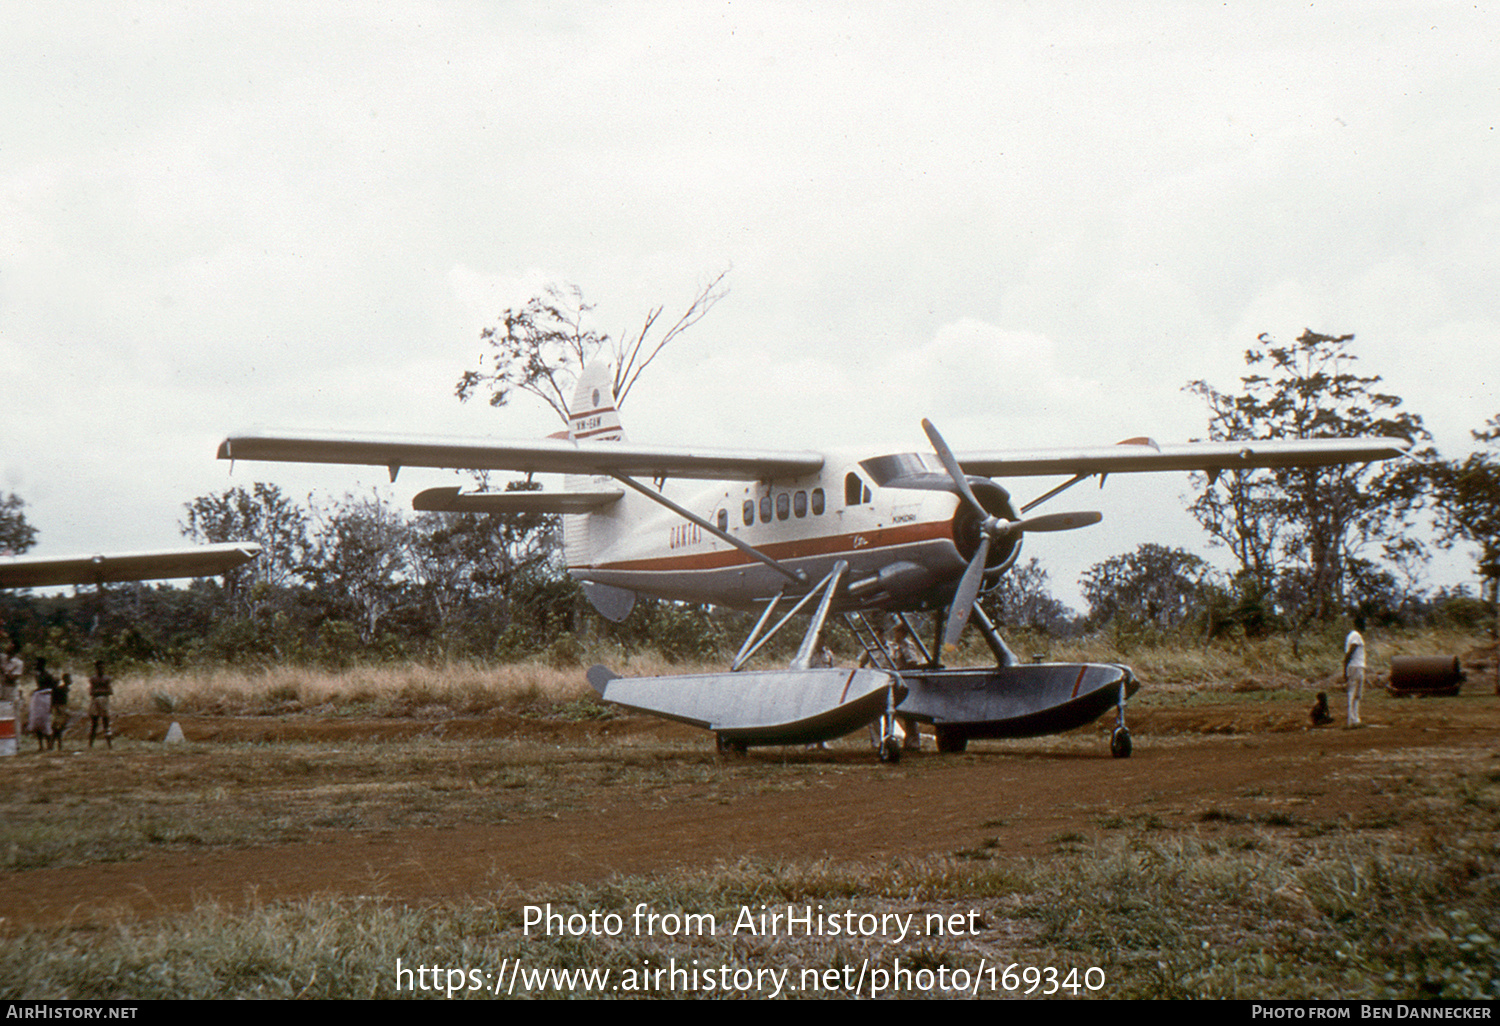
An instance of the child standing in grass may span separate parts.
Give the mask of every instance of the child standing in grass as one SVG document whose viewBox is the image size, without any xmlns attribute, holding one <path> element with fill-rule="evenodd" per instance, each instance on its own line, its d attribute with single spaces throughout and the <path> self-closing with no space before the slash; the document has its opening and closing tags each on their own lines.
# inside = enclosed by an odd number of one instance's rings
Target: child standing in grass
<svg viewBox="0 0 1500 1026">
<path fill-rule="evenodd" d="M 51 704 L 52 730 L 52 743 L 58 751 L 62 751 L 62 739 L 69 722 L 68 702 L 72 683 L 71 673 L 63 673 L 61 683 L 54 685 Z"/>
</svg>

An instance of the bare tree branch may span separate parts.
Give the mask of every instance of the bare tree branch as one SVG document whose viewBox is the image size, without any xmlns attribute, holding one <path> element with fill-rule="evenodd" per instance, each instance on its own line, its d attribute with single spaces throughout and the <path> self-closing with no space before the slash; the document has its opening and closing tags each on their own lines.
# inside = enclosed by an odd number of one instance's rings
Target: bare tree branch
<svg viewBox="0 0 1500 1026">
<path fill-rule="evenodd" d="M 616 377 L 615 384 L 617 405 L 621 405 L 634 383 L 661 351 L 679 335 L 702 319 L 718 301 L 728 295 L 729 289 L 724 283 L 729 272 L 727 268 L 703 288 L 684 312 L 650 349 L 649 354 L 635 367 L 640 354 L 647 345 L 647 339 L 663 308 L 658 307 L 651 311 L 642 327 L 633 340 L 625 343 L 616 350 Z"/>
<path fill-rule="evenodd" d="M 652 339 L 664 307 L 658 306 L 649 311 L 639 331 L 620 343 L 612 345 L 609 337 L 584 327 L 587 314 L 595 308 L 584 301 L 580 287 L 552 285 L 521 307 L 506 309 L 499 325 L 482 329 L 479 367 L 463 372 L 454 390 L 461 402 L 487 389 L 491 406 L 505 406 L 517 388 L 544 400 L 568 424 L 572 388 L 579 372 L 608 344 L 615 361 L 615 398 L 619 406 L 645 369 L 667 345 L 700 320 L 727 293 L 727 268 L 703 288 L 668 331 Z"/>
</svg>

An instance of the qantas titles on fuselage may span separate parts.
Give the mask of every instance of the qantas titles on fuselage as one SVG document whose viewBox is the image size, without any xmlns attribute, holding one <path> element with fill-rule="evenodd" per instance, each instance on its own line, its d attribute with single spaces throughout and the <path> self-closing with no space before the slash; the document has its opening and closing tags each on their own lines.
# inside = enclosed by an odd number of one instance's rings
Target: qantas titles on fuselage
<svg viewBox="0 0 1500 1026">
<path fill-rule="evenodd" d="M 902 591 L 924 591 L 934 570 L 960 573 L 977 539 L 962 539 L 965 514 L 952 492 L 910 486 L 914 477 L 937 477 L 916 453 L 856 461 L 830 457 L 821 473 L 779 482 L 722 483 L 683 502 L 685 506 L 774 559 L 807 572 L 813 582 L 840 559 L 850 562 L 850 581 L 880 574 L 894 565 L 911 566 L 902 583 Z M 703 601 L 725 602 L 727 589 L 737 605 L 752 607 L 787 586 L 784 578 L 713 535 L 667 511 L 624 502 L 617 509 L 590 516 L 585 533 L 580 516 L 569 535 L 579 544 L 569 545 L 570 568 L 579 578 L 674 598 L 700 593 Z M 1011 562 L 1018 546 L 994 554 L 992 569 Z M 904 477 L 908 486 L 891 488 L 880 486 L 895 477 Z M 657 521 L 656 530 L 641 530 L 641 517 Z M 665 554 L 654 540 L 666 537 Z M 831 490 L 825 482 L 841 482 Z"/>
</svg>

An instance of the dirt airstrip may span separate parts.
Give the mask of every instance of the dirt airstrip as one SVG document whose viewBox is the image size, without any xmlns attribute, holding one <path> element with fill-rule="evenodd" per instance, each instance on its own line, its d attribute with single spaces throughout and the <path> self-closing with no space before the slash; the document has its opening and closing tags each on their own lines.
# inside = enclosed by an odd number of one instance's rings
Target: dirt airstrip
<svg viewBox="0 0 1500 1026">
<path fill-rule="evenodd" d="M 108 916 L 171 914 L 207 898 L 225 904 L 327 895 L 381 896 L 405 903 L 436 903 L 521 887 L 698 868 L 740 858 L 874 860 L 983 851 L 983 857 L 1044 856 L 1064 840 L 1086 840 L 1124 818 L 1201 831 L 1263 830 L 1333 823 L 1400 828 L 1412 811 L 1411 790 L 1392 785 L 1433 775 L 1495 777 L 1500 771 L 1500 699 L 1485 690 L 1451 699 L 1401 700 L 1367 695 L 1365 729 L 1309 728 L 1306 701 L 1233 695 L 1174 707 L 1133 707 L 1134 757 L 1111 759 L 1103 723 L 1061 738 L 975 743 L 962 755 L 913 754 L 894 767 L 877 766 L 867 745 L 850 739 L 827 750 L 760 749 L 739 760 L 719 758 L 707 733 L 635 717 L 574 723 L 495 716 L 439 722 L 288 717 L 177 717 L 190 740 L 184 746 L 160 743 L 172 718 L 141 715 L 126 719 L 115 748 L 49 756 L 27 748 L 2 767 L 8 775 L 45 776 L 55 799 L 107 769 L 134 774 L 207 772 L 223 751 L 250 743 L 343 751 L 362 742 L 484 744 L 500 741 L 581 751 L 605 765 L 616 751 L 653 751 L 658 762 L 691 762 L 694 771 L 581 789 L 564 804 L 414 826 L 386 822 L 307 830 L 290 842 L 154 845 L 103 861 L 72 860 L 6 874 L 10 903 L 3 926 L 97 922 Z M 227 802 L 254 800 L 258 784 L 252 779 L 224 789 Z"/>
</svg>

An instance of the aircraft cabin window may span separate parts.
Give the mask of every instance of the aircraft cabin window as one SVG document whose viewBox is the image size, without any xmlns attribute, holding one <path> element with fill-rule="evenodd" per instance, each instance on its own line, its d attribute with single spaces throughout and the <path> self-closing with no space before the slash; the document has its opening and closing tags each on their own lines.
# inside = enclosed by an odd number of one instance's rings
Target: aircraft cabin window
<svg viewBox="0 0 1500 1026">
<path fill-rule="evenodd" d="M 742 519 L 745 526 L 749 526 L 753 525 L 755 518 L 755 504 L 754 500 L 748 499 L 743 502 Z"/>
<path fill-rule="evenodd" d="M 760 511 L 759 515 L 761 523 L 769 523 L 772 519 L 772 497 L 768 494 L 760 499 Z"/>
<path fill-rule="evenodd" d="M 788 493 L 779 493 L 776 498 L 776 515 L 778 520 L 785 520 L 789 518 L 790 514 L 790 505 Z"/>
<path fill-rule="evenodd" d="M 808 503 L 808 499 L 806 491 L 800 490 L 793 494 L 793 510 L 794 516 L 801 518 L 807 516 Z"/>
<path fill-rule="evenodd" d="M 717 512 L 717 525 L 720 531 L 726 531 L 728 524 L 728 516 L 727 509 L 721 508 Z"/>
<path fill-rule="evenodd" d="M 817 516 L 823 514 L 825 509 L 825 497 L 823 488 L 817 488 L 812 491 L 811 496 L 811 506 L 813 515 Z"/>
</svg>

